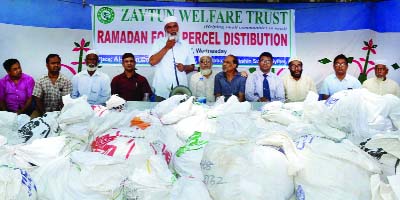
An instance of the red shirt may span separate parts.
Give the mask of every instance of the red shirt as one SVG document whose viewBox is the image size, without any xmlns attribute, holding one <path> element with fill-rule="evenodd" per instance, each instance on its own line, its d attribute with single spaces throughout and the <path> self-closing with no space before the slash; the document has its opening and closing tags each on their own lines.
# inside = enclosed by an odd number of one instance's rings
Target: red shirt
<svg viewBox="0 0 400 200">
<path fill-rule="evenodd" d="M 152 91 L 148 82 L 147 79 L 139 74 L 135 73 L 132 77 L 128 78 L 124 73 L 121 74 L 116 76 L 112 79 L 111 86 L 111 93 L 114 94 L 118 94 L 119 96 L 127 101 L 142 101 L 144 96 L 144 93 L 149 93 L 149 97 L 150 96 L 152 95 Z"/>
</svg>

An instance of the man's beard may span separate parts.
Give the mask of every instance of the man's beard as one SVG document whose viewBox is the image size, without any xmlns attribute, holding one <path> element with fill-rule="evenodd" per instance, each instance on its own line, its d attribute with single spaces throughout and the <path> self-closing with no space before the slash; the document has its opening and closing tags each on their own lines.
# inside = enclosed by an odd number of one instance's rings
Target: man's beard
<svg viewBox="0 0 400 200">
<path fill-rule="evenodd" d="M 88 71 L 92 72 L 97 70 L 98 66 L 97 68 L 97 65 L 92 64 L 88 64 L 87 67 L 87 71 Z"/>
<path fill-rule="evenodd" d="M 207 76 L 211 74 L 212 72 L 212 70 L 210 69 L 203 69 L 205 70 L 200 69 L 200 73 L 204 76 Z"/>
<path fill-rule="evenodd" d="M 178 41 L 179 39 L 179 32 L 176 32 L 176 35 L 173 35 L 169 33 L 166 34 L 168 39 L 169 40 L 173 40 Z"/>
<path fill-rule="evenodd" d="M 290 71 L 292 77 L 295 78 L 301 78 L 302 73 L 302 69 L 299 74 L 295 74 L 295 72 L 294 71 Z"/>
</svg>

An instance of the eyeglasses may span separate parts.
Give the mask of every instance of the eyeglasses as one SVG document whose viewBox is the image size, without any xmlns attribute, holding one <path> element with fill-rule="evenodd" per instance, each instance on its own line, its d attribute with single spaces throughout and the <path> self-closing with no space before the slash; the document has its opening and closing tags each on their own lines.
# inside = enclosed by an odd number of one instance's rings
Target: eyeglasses
<svg viewBox="0 0 400 200">
<path fill-rule="evenodd" d="M 273 62 L 270 60 L 261 60 L 261 63 L 266 64 L 271 64 Z"/>
<path fill-rule="evenodd" d="M 347 63 L 335 63 L 335 65 L 334 63 L 335 67 L 343 67 L 347 66 Z"/>
<path fill-rule="evenodd" d="M 212 62 L 209 60 L 201 60 L 200 63 L 206 64 L 210 64 Z"/>
</svg>

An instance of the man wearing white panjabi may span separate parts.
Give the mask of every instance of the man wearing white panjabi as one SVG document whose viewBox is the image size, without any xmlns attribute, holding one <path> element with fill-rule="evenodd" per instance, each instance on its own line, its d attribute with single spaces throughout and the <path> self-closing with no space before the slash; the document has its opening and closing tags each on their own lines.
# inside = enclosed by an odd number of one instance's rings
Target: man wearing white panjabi
<svg viewBox="0 0 400 200">
<path fill-rule="evenodd" d="M 192 95 L 197 97 L 201 97 L 202 96 L 206 97 L 207 102 L 213 102 L 215 101 L 214 90 L 214 82 L 216 73 L 212 71 L 212 66 L 213 64 L 211 56 L 207 54 L 205 54 L 201 56 L 199 62 L 200 70 L 199 72 L 192 75 L 190 81 L 190 90 L 192 91 Z M 204 91 L 199 91 L 202 90 Z"/>
<path fill-rule="evenodd" d="M 108 75 L 98 70 L 98 66 L 99 58 L 97 52 L 94 50 L 89 50 L 86 55 L 85 62 L 88 69 L 84 70 L 73 76 L 72 81 L 72 87 L 71 98 L 77 98 L 85 95 L 89 98 L 87 100 L 89 104 L 94 105 L 104 105 L 111 95 L 110 79 Z"/>
<path fill-rule="evenodd" d="M 156 68 L 152 85 L 154 87 L 156 96 L 156 101 L 160 101 L 169 97 L 170 91 L 175 87 L 179 85 L 188 86 L 188 82 L 186 73 L 193 71 L 195 62 L 194 56 L 191 48 L 188 43 L 180 38 L 179 29 L 176 16 L 169 16 L 164 19 L 164 30 L 167 36 L 157 39 L 154 43 L 150 55 L 149 63 Z"/>
<path fill-rule="evenodd" d="M 386 61 L 384 60 L 377 60 L 375 64 L 375 73 L 376 77 L 368 79 L 369 80 L 364 81 L 363 86 L 363 87 L 367 89 L 371 92 L 375 93 L 379 95 L 392 94 L 396 96 L 400 97 L 400 88 L 398 84 L 394 81 L 386 77 L 389 71 L 386 65 Z"/>
</svg>

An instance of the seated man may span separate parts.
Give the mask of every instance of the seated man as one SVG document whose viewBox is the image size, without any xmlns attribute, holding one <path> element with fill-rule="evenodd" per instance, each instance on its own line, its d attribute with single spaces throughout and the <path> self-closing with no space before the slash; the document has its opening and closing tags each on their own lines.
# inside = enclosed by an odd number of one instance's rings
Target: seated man
<svg viewBox="0 0 400 200">
<path fill-rule="evenodd" d="M 386 77 L 389 71 L 384 61 L 377 61 L 375 67 L 375 73 L 376 77 L 368 79 L 369 80 L 364 81 L 363 86 L 363 87 L 367 89 L 371 92 L 375 93 L 379 95 L 392 94 L 396 96 L 400 97 L 400 88 L 398 84 L 394 81 Z"/>
<path fill-rule="evenodd" d="M 273 64 L 273 58 L 271 53 L 267 52 L 263 52 L 259 57 L 258 66 L 259 64 L 259 70 L 256 71 L 249 76 L 246 82 L 246 99 L 249 101 L 267 102 L 276 101 L 284 101 L 285 99 L 284 88 L 282 80 L 275 74 L 270 72 L 271 68 Z"/>
<path fill-rule="evenodd" d="M 86 56 L 85 61 L 87 69 L 73 76 L 72 81 L 72 89 L 71 98 L 77 98 L 86 95 L 88 98 L 88 103 L 92 105 L 104 105 L 111 95 L 110 79 L 108 75 L 98 70 L 97 71 L 98 62 L 99 58 L 95 50 L 89 50 Z"/>
<path fill-rule="evenodd" d="M 32 94 L 35 83 L 32 77 L 23 73 L 19 61 L 16 59 L 7 59 L 3 64 L 4 68 L 8 74 L 0 80 L 0 110 L 12 112 L 19 114 L 24 114 L 31 115 L 33 111 L 32 102 Z"/>
<path fill-rule="evenodd" d="M 283 77 L 283 81 L 285 90 L 286 102 L 295 102 L 304 101 L 309 91 L 313 91 L 313 92 L 317 93 L 316 87 L 313 80 L 308 76 L 304 75 L 302 75 L 303 69 L 303 65 L 302 61 L 298 58 L 291 58 L 289 61 L 289 68 L 290 74 L 288 74 Z"/>
<path fill-rule="evenodd" d="M 336 56 L 333 63 L 333 68 L 335 72 L 335 74 L 330 74 L 323 82 L 322 86 L 320 90 L 320 94 L 322 94 L 322 99 L 324 100 L 328 99 L 331 95 L 339 91 L 345 90 L 348 89 L 356 89 L 361 88 L 361 84 L 359 80 L 352 76 L 348 74 L 347 73 L 348 65 L 348 61 L 346 56 L 342 54 Z"/>
<path fill-rule="evenodd" d="M 61 59 L 59 55 L 55 54 L 49 54 L 46 59 L 46 66 L 48 71 L 47 75 L 44 76 L 37 81 L 33 91 L 33 95 L 35 99 L 36 105 L 36 109 L 40 115 L 44 114 L 46 112 L 59 111 L 63 108 L 62 97 L 63 96 L 70 94 L 72 90 L 72 84 L 70 80 L 66 77 L 60 73 L 61 67 Z"/>
<path fill-rule="evenodd" d="M 116 76 L 112 79 L 111 86 L 111 94 L 118 94 L 119 96 L 127 101 L 147 101 L 152 94 L 150 86 L 146 78 L 137 73 L 135 67 L 136 63 L 134 55 L 130 53 L 125 53 L 122 57 L 122 65 L 124 69 L 124 72 Z"/>
<path fill-rule="evenodd" d="M 225 97 L 225 100 L 231 96 L 236 95 L 241 102 L 245 101 L 245 90 L 246 78 L 241 76 L 237 69 L 239 64 L 236 56 L 232 55 L 229 55 L 224 58 L 222 69 L 223 71 L 216 74 L 215 78 L 214 89 L 214 93 L 216 98 L 223 96 Z"/>
<path fill-rule="evenodd" d="M 198 97 L 202 97 L 202 96 L 206 97 L 208 103 L 209 102 L 213 102 L 215 101 L 214 90 L 215 73 L 213 73 L 212 68 L 211 70 L 213 64 L 211 56 L 207 55 L 204 55 L 200 57 L 200 71 L 197 73 L 192 75 L 190 81 L 190 90 L 192 91 L 192 95 Z"/>
</svg>

